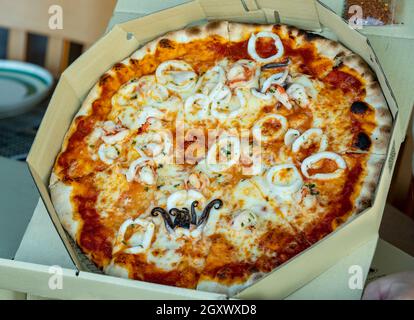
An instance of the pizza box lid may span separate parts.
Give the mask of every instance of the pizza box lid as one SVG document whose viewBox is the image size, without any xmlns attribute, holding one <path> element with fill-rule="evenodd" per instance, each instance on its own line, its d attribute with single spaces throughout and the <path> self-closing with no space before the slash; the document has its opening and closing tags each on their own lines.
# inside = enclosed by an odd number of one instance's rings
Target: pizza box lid
<svg viewBox="0 0 414 320">
<path fill-rule="evenodd" d="M 233 20 L 246 22 L 273 23 L 281 22 L 293 24 L 308 30 L 319 31 L 326 27 L 330 30 L 332 35 L 366 60 L 377 74 L 395 122 L 395 129 L 392 136 L 386 164 L 382 173 L 373 207 L 346 224 L 311 248 L 302 253 L 252 286 L 242 291 L 237 297 L 242 298 L 282 298 L 333 265 L 340 257 L 349 254 L 352 249 L 368 241 L 373 235 L 377 234 L 393 168 L 395 164 L 395 155 L 399 148 L 402 140 L 397 105 L 389 84 L 366 37 L 354 30 L 328 8 L 317 1 L 295 0 L 290 1 L 274 0 L 241 1 L 237 0 L 196 0 L 185 4 L 132 21 L 117 25 L 64 72 L 53 96 L 27 160 L 30 170 L 53 222 L 71 257 L 81 274 L 89 270 L 82 261 L 84 256 L 79 253 L 63 229 L 51 202 L 48 190 L 49 177 L 57 154 L 60 150 L 64 136 L 83 99 L 99 77 L 115 63 L 127 57 L 141 45 L 153 38 L 172 30 L 208 20 L 219 19 Z M 274 283 L 278 283 L 276 293 Z M 307 270 L 303 272 L 305 265 Z"/>
</svg>

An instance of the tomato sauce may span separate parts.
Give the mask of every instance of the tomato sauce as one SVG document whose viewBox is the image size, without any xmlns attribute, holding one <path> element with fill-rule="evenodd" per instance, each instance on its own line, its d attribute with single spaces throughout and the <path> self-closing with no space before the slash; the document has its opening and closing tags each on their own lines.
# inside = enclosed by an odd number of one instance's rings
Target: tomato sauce
<svg viewBox="0 0 414 320">
<path fill-rule="evenodd" d="M 272 56 L 276 54 L 277 53 L 277 49 L 275 45 L 273 40 L 264 38 L 259 38 L 256 42 L 256 51 L 258 55 L 262 58 L 267 58 Z"/>
<path fill-rule="evenodd" d="M 330 159 L 324 159 L 320 161 L 316 163 L 315 163 L 313 168 L 308 169 L 308 174 L 311 176 L 321 173 L 325 174 L 327 173 L 331 173 L 335 172 L 338 168 L 338 166 L 336 162 Z"/>
<path fill-rule="evenodd" d="M 99 215 L 95 208 L 97 196 L 93 191 L 89 191 L 90 195 L 86 196 L 81 196 L 77 195 L 74 197 L 74 201 L 77 205 L 78 212 L 83 222 L 82 229 L 78 240 L 82 249 L 93 256 L 95 262 L 99 265 L 104 265 L 112 258 L 112 244 L 109 239 L 110 239 L 111 231 L 107 229 L 101 224 Z"/>
<path fill-rule="evenodd" d="M 345 219 L 351 212 L 353 208 L 353 202 L 352 195 L 354 194 L 357 183 L 360 178 L 363 171 L 362 164 L 362 159 L 357 159 L 353 167 L 348 171 L 344 187 L 342 188 L 340 197 L 336 199 L 332 199 L 330 210 L 324 217 L 322 220 L 308 228 L 305 232 L 306 238 L 310 243 L 315 243 L 331 232 L 341 223 L 346 220 Z"/>
<path fill-rule="evenodd" d="M 162 270 L 152 263 L 148 263 L 143 255 L 134 255 L 120 254 L 115 259 L 116 263 L 125 266 L 129 271 L 129 275 L 132 279 L 151 282 L 166 285 L 190 288 L 195 288 L 199 278 L 199 272 L 195 269 L 189 266 L 183 265 L 178 265 L 176 269 L 169 271 Z M 135 266 L 132 269 L 131 266 Z"/>
<path fill-rule="evenodd" d="M 248 59 L 251 57 L 248 53 L 248 42 L 246 39 L 245 41 L 229 43 L 226 52 L 226 56 L 231 59 L 233 60 Z"/>
<path fill-rule="evenodd" d="M 337 70 L 333 70 L 325 77 L 324 81 L 337 88 L 339 88 L 345 92 L 345 93 L 354 92 L 358 93 L 362 91 L 363 87 L 363 85 L 360 80 L 359 80 L 352 75 L 348 73 L 341 71 Z"/>
</svg>

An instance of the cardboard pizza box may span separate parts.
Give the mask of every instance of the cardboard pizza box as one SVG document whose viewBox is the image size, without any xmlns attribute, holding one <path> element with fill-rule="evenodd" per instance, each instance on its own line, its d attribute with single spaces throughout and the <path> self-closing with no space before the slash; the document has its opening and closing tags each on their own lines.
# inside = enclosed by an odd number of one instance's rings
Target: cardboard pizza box
<svg viewBox="0 0 414 320">
<path fill-rule="evenodd" d="M 340 42 L 363 57 L 370 65 L 377 75 L 394 120 L 394 128 L 386 160 L 377 189 L 375 201 L 371 207 L 310 248 L 276 269 L 264 278 L 238 294 L 235 298 L 247 299 L 258 298 L 268 299 L 285 297 L 322 273 L 339 260 L 377 235 L 396 159 L 405 131 L 395 98 L 388 81 L 369 42 L 365 36 L 353 29 L 330 9 L 318 1 L 300 0 L 259 0 L 255 1 L 227 0 L 196 0 L 142 18 L 117 25 L 82 56 L 63 74 L 56 89 L 34 143 L 27 161 L 33 177 L 52 220 L 78 271 L 70 275 L 74 281 L 85 281 L 85 289 L 95 286 L 100 288 L 105 281 L 105 289 L 114 286 L 114 293 L 124 289 L 135 297 L 145 298 L 156 295 L 183 298 L 193 297 L 216 298 L 220 295 L 136 281 L 115 278 L 95 273 L 87 266 L 86 260 L 66 234 L 61 225 L 52 204 L 48 190 L 49 177 L 57 154 L 60 150 L 63 138 L 71 122 L 81 103 L 95 82 L 116 62 L 122 60 L 148 41 L 169 31 L 202 23 L 208 20 L 224 20 L 265 23 L 285 23 L 316 32 L 321 32 Z"/>
</svg>

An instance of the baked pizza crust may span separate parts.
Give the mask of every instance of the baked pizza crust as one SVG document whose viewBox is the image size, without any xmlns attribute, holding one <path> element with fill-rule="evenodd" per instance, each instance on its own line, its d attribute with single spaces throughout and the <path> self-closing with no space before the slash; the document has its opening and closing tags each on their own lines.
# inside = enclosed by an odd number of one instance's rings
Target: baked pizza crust
<svg viewBox="0 0 414 320">
<path fill-rule="evenodd" d="M 77 239 L 78 233 L 81 227 L 81 223 L 74 218 L 75 209 L 72 204 L 71 196 L 73 188 L 71 186 L 59 181 L 54 173 L 52 173 L 50 185 L 49 187 L 51 195 L 52 202 L 60 220 L 62 225 L 69 234 L 73 239 Z"/>
<path fill-rule="evenodd" d="M 187 43 L 191 41 L 207 38 L 211 36 L 219 36 L 226 40 L 229 40 L 229 23 L 226 21 L 214 21 L 208 23 L 204 25 L 191 27 L 184 29 L 170 32 L 150 42 L 143 46 L 130 56 L 132 57 L 125 60 L 125 63 L 129 63 L 130 59 L 141 60 L 146 54 L 154 54 L 159 44 L 163 45 L 168 46 L 168 41 L 173 41 L 179 43 Z"/>
<path fill-rule="evenodd" d="M 258 273 L 254 273 L 250 275 L 250 276 L 246 281 L 236 284 L 229 285 L 221 283 L 220 282 L 208 279 L 203 279 L 199 282 L 197 286 L 197 290 L 216 293 L 220 293 L 225 294 L 232 297 L 261 279 L 266 275 L 259 272 Z"/>
<path fill-rule="evenodd" d="M 371 82 L 367 87 L 367 92 L 366 97 L 364 101 L 368 104 L 375 109 L 375 118 L 377 126 L 371 135 L 371 140 L 373 144 L 371 152 L 374 154 L 383 155 L 387 155 L 388 147 L 392 132 L 392 124 L 393 120 L 386 101 L 378 82 Z"/>
<path fill-rule="evenodd" d="M 105 274 L 126 279 L 130 278 L 129 277 L 129 271 L 123 266 L 122 265 L 111 262 L 109 265 L 104 268 L 104 270 Z"/>
<path fill-rule="evenodd" d="M 357 71 L 357 72 L 364 80 L 367 85 L 371 84 L 375 82 L 376 84 L 377 80 L 377 79 L 375 75 L 372 70 L 363 59 L 359 56 L 355 54 L 351 54 L 347 56 L 342 60 L 342 64 Z"/>
<path fill-rule="evenodd" d="M 253 24 L 234 23 L 230 23 L 229 26 L 229 35 L 230 41 L 235 42 L 237 42 L 246 39 L 250 37 L 251 33 L 255 33 L 263 31 L 267 31 L 271 32 L 273 28 L 273 25 Z"/>
<path fill-rule="evenodd" d="M 384 164 L 385 160 L 385 155 L 370 154 L 365 169 L 365 176 L 362 182 L 361 188 L 358 196 L 355 200 L 354 209 L 355 215 L 359 214 L 371 206 L 374 200 L 376 192 L 376 188 L 378 184 Z"/>
</svg>

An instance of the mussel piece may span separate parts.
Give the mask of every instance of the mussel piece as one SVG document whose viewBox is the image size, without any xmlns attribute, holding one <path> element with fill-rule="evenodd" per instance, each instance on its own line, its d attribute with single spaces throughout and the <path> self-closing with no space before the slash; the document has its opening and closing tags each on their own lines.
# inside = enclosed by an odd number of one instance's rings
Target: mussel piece
<svg viewBox="0 0 414 320">
<path fill-rule="evenodd" d="M 358 102 L 354 102 L 351 107 L 351 112 L 355 114 L 364 114 L 369 108 L 369 107 L 366 102 L 356 101 Z"/>
<path fill-rule="evenodd" d="M 197 225 L 197 214 L 195 210 L 195 208 L 199 205 L 198 201 L 194 201 L 191 205 L 191 224 L 193 225 Z"/>
<path fill-rule="evenodd" d="M 180 209 L 174 208 L 169 211 L 170 215 L 175 217 L 174 221 L 173 228 L 179 227 L 187 229 L 191 229 L 190 228 L 191 219 L 189 210 L 186 208 Z"/>
<path fill-rule="evenodd" d="M 337 54 L 334 58 L 334 68 L 336 68 L 340 67 L 343 63 L 344 57 L 345 59 L 345 53 L 343 52 L 341 52 Z"/>
<path fill-rule="evenodd" d="M 283 67 L 287 67 L 291 63 L 290 59 L 288 59 L 282 62 L 269 63 L 262 66 L 261 68 L 262 72 L 263 70 L 274 69 Z"/>
<path fill-rule="evenodd" d="M 321 39 L 325 39 L 320 35 L 315 33 L 309 32 L 304 32 L 304 35 L 307 41 L 311 41 Z"/>
<path fill-rule="evenodd" d="M 164 209 L 160 207 L 157 207 L 151 210 L 151 215 L 155 217 L 160 213 L 164 220 L 167 230 L 171 231 L 178 227 L 190 229 L 191 225 L 198 226 L 206 222 L 209 216 L 210 212 L 213 207 L 218 210 L 223 206 L 223 202 L 219 199 L 215 199 L 208 204 L 204 209 L 202 214 L 199 220 L 197 222 L 197 217 L 196 208 L 199 204 L 198 201 L 194 201 L 191 205 L 190 211 L 188 208 L 177 209 L 179 208 L 173 208 L 168 212 Z M 174 220 L 171 218 L 174 217 Z"/>
<path fill-rule="evenodd" d="M 359 132 L 357 138 L 356 137 L 355 147 L 359 148 L 360 150 L 367 151 L 370 149 L 372 143 L 370 138 L 366 133 L 362 132 Z"/>
<path fill-rule="evenodd" d="M 170 215 L 168 214 L 166 210 L 160 207 L 157 207 L 153 209 L 152 208 L 151 215 L 155 217 L 159 215 L 157 214 L 161 214 L 162 217 L 167 228 L 168 230 L 168 227 L 172 229 L 174 228 L 174 224 L 172 220 Z"/>
<path fill-rule="evenodd" d="M 219 199 L 214 199 L 216 200 L 211 201 L 205 208 L 197 224 L 197 226 L 199 226 L 205 222 L 206 222 L 209 216 L 210 212 L 213 207 L 217 210 L 221 208 L 223 205 L 223 201 Z"/>
</svg>

